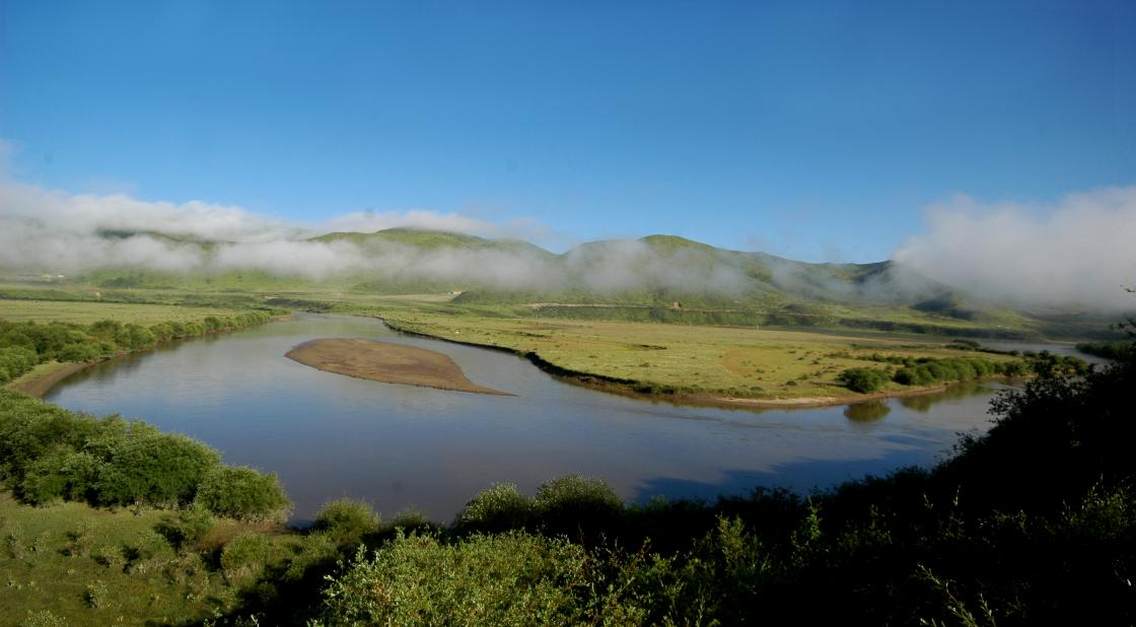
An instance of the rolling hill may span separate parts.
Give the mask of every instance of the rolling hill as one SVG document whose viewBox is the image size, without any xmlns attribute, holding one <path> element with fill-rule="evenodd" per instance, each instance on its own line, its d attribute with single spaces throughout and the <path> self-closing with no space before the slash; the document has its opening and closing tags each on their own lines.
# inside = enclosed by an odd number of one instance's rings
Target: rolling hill
<svg viewBox="0 0 1136 627">
<path fill-rule="evenodd" d="M 958 328 L 1008 335 L 1027 333 L 1037 328 L 1036 321 L 1007 307 L 977 302 L 958 289 L 932 281 L 892 261 L 861 264 L 806 263 L 759 252 L 726 250 L 673 235 L 651 235 L 637 239 L 589 241 L 559 255 L 522 240 L 486 238 L 451 232 L 396 228 L 369 233 L 335 232 L 304 239 L 241 243 L 205 241 L 172 233 L 101 231 L 96 235 L 109 246 L 161 246 L 192 261 L 185 267 L 158 270 L 146 265 L 123 263 L 88 269 L 66 280 L 95 288 L 134 290 L 193 290 L 260 294 L 317 290 L 360 295 L 451 293 L 455 305 L 508 308 L 513 313 L 557 317 L 622 319 L 719 324 L 771 324 L 818 327 L 849 326 L 919 331 L 940 331 Z"/>
</svg>

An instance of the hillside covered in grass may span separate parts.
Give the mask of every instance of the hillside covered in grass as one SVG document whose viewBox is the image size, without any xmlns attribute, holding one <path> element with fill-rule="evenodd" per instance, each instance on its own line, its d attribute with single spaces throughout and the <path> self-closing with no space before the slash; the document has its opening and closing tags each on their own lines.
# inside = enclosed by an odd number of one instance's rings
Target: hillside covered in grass
<svg viewBox="0 0 1136 627">
<path fill-rule="evenodd" d="M 146 262 L 127 263 L 128 254 L 109 255 L 120 261 L 94 260 L 77 268 L 0 268 L 0 273 L 15 287 L 65 293 L 79 289 L 93 298 L 138 297 L 173 292 L 210 293 L 225 299 L 280 297 L 339 303 L 357 296 L 445 294 L 454 304 L 503 308 L 517 315 L 580 319 L 644 321 L 719 325 L 865 328 L 922 333 L 1022 337 L 1056 331 L 1075 335 L 1089 326 L 1077 324 L 1085 312 L 1038 316 L 1012 304 L 979 300 L 954 287 L 940 284 L 892 261 L 862 264 L 805 263 L 758 252 L 729 251 L 671 235 L 654 235 L 632 240 L 606 240 L 581 244 L 558 255 L 520 240 L 497 240 L 450 232 L 397 228 L 370 233 L 338 232 L 305 239 L 241 242 L 208 242 L 190 237 L 149 232 L 103 231 L 98 235 L 110 250 L 147 250 Z"/>
</svg>

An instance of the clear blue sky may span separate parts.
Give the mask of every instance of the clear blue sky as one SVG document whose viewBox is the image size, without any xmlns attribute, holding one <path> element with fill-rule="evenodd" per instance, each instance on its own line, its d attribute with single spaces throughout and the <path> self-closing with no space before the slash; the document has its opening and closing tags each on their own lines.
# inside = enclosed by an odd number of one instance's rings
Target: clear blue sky
<svg viewBox="0 0 1136 627">
<path fill-rule="evenodd" d="M 452 2 L 77 2 L 0 0 L 0 136 L 20 149 L 13 167 L 19 180 L 76 192 L 125 188 L 143 199 L 181 201 L 196 199 L 243 206 L 253 211 L 310 221 L 350 211 L 423 208 L 500 220 L 529 217 L 575 239 L 667 232 L 730 247 L 767 250 L 806 259 L 867 261 L 885 257 L 907 236 L 922 229 L 922 207 L 961 192 L 989 201 L 1041 202 L 1095 187 L 1136 183 L 1136 2 L 628 2 Z"/>
</svg>

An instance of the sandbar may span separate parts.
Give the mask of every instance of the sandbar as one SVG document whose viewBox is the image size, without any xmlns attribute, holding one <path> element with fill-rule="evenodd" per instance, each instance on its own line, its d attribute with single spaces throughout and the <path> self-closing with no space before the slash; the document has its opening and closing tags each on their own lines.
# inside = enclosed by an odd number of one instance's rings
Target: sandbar
<svg viewBox="0 0 1136 627">
<path fill-rule="evenodd" d="M 285 356 L 302 364 L 328 372 L 387 383 L 400 384 L 474 393 L 512 396 L 506 392 L 475 384 L 467 378 L 461 368 L 448 356 L 442 353 L 421 348 L 367 339 L 341 338 L 311 340 L 293 347 Z"/>
</svg>

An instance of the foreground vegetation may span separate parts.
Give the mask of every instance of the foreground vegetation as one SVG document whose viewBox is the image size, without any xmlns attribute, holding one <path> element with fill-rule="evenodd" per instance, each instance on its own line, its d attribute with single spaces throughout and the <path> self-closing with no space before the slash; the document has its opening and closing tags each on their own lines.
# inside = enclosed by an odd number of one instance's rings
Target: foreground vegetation
<svg viewBox="0 0 1136 627">
<path fill-rule="evenodd" d="M 100 623 L 147 618 L 169 622 L 209 618 L 221 623 L 318 624 L 735 624 L 743 622 L 936 625 L 1129 624 L 1135 619 L 1136 522 L 1130 393 L 1136 386 L 1136 363 L 1128 359 L 1096 373 L 1053 368 L 993 403 L 997 422 L 987 434 L 962 439 L 956 456 L 931 469 L 906 469 L 809 495 L 763 490 L 710 503 L 662 500 L 626 506 L 602 482 L 571 476 L 548 482 L 531 497 L 504 483 L 482 492 L 449 524 L 441 527 L 409 514 L 385 522 L 365 504 L 341 500 L 325 506 L 312 529 L 300 532 L 230 519 L 260 484 L 216 472 L 215 459 L 200 445 L 111 419 L 99 421 L 5 392 L 0 407 L 5 482 L 17 497 L 31 501 L 34 487 L 60 484 L 28 477 L 51 477 L 77 465 L 56 463 L 64 455 L 95 455 L 107 470 L 81 491 L 64 490 L 40 508 L 0 499 L 6 554 L 0 555 L 0 573 L 9 579 L 0 596 L 9 620 Z M 167 468 L 169 481 L 134 482 L 113 469 L 119 456 L 100 451 L 132 451 L 128 467 Z M 204 463 L 200 466 L 160 463 L 168 451 L 193 449 Z M 142 503 L 122 510 L 58 501 L 78 497 L 95 504 Z M 227 486 L 237 491 L 229 500 L 206 496 Z M 133 439 L 167 446 L 139 446 Z"/>
</svg>

